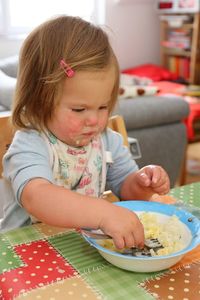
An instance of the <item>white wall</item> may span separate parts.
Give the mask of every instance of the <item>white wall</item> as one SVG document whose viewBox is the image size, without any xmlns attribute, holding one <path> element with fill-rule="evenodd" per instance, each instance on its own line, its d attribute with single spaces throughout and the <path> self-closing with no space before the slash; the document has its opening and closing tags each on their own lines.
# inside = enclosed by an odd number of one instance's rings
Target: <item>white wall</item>
<svg viewBox="0 0 200 300">
<path fill-rule="evenodd" d="M 119 61 L 121 69 L 130 67 L 146 63 L 152 63 L 159 64 L 160 58 L 159 50 L 160 46 L 160 32 L 159 17 L 154 5 L 155 1 L 149 0 L 121 0 L 121 4 L 114 0 L 106 0 L 106 25 L 112 29 L 111 36 L 112 44 Z"/>
<path fill-rule="evenodd" d="M 105 0 L 106 9 L 105 16 L 105 21 L 108 32 L 111 36 L 111 41 L 116 54 L 118 58 L 121 69 L 130 67 L 146 63 L 152 63 L 159 64 L 159 19 L 154 7 L 154 0 L 122 0 L 117 3 L 119 1 L 113 0 Z M 10 55 L 13 55 L 18 53 L 22 43 L 22 40 L 0 38 L 0 58 L 6 57 Z"/>
</svg>

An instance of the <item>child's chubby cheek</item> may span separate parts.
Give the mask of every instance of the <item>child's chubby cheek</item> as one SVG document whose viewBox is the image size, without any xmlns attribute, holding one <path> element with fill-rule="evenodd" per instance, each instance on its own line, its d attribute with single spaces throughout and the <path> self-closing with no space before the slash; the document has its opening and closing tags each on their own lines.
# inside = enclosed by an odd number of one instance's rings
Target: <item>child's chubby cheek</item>
<svg viewBox="0 0 200 300">
<path fill-rule="evenodd" d="M 78 132 L 82 131 L 83 126 L 82 122 L 76 122 L 74 119 L 73 121 L 69 121 L 68 127 L 68 131 L 70 131 L 72 133 L 80 133 Z"/>
<path fill-rule="evenodd" d="M 82 118 L 78 117 L 75 113 L 71 112 L 68 112 L 68 113 L 65 118 L 65 120 L 67 123 L 69 127 L 76 127 L 83 126 L 83 122 Z"/>
<path fill-rule="evenodd" d="M 80 132 L 82 127 L 77 125 L 77 124 L 73 126 L 72 127 L 72 123 L 68 128 L 68 132 L 69 132 L 73 134 L 73 133 L 76 134 L 74 133 L 79 133 Z"/>
</svg>

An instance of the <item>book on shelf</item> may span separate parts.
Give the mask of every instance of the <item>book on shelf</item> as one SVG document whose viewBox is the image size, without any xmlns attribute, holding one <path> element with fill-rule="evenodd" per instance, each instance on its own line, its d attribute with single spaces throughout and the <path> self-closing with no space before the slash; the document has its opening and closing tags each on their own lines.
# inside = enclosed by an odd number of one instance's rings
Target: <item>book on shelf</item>
<svg viewBox="0 0 200 300">
<path fill-rule="evenodd" d="M 188 80 L 190 76 L 190 59 L 188 58 L 182 58 L 183 70 L 183 77 Z"/>
<path fill-rule="evenodd" d="M 168 59 L 168 66 L 169 70 L 177 75 L 177 76 L 185 79 L 188 80 L 190 76 L 190 59 L 188 58 L 176 56 L 169 56 Z"/>
<path fill-rule="evenodd" d="M 175 48 L 187 50 L 190 50 L 191 44 L 189 40 L 185 40 L 181 39 L 183 40 L 179 39 L 181 40 L 172 40 L 162 41 L 161 45 L 162 43 L 162 47 L 163 46 L 167 48 Z"/>
<path fill-rule="evenodd" d="M 175 29 L 171 30 L 171 29 L 167 31 L 167 33 L 166 40 L 162 41 L 162 46 L 172 48 L 178 48 L 186 50 L 190 50 L 191 48 L 191 30 L 186 29 Z"/>
</svg>

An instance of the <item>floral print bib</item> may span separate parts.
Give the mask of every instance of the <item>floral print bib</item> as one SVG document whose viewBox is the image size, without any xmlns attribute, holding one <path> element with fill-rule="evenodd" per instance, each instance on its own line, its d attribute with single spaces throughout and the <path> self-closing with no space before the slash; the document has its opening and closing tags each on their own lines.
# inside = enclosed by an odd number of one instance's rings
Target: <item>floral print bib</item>
<svg viewBox="0 0 200 300">
<path fill-rule="evenodd" d="M 73 147 L 68 145 L 57 139 L 52 133 L 48 132 L 43 136 L 48 147 L 49 152 L 50 156 L 50 160 L 55 182 L 57 185 L 62 186 L 80 193 L 85 195 L 98 197 L 101 196 L 105 189 L 106 167 L 106 160 L 103 153 L 105 153 L 103 144 L 102 139 L 100 136 L 95 137 L 90 143 L 89 145 L 81 147 Z"/>
</svg>

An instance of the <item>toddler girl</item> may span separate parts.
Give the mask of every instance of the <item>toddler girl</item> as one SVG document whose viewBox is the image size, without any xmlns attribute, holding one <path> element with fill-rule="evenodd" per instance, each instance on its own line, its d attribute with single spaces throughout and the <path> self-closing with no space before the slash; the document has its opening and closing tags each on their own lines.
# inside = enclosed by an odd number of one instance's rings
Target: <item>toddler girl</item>
<svg viewBox="0 0 200 300">
<path fill-rule="evenodd" d="M 163 194 L 169 192 L 169 179 L 166 173 L 161 167 L 150 165 L 139 170 L 128 149 L 123 146 L 122 137 L 106 127 L 110 115 L 117 99 L 119 84 L 119 70 L 117 60 L 109 43 L 107 35 L 102 29 L 76 17 L 64 16 L 59 16 L 44 23 L 34 30 L 26 39 L 21 50 L 17 83 L 12 115 L 12 123 L 18 130 L 3 160 L 5 197 L 4 214 L 1 224 L 2 231 L 30 224 L 35 219 L 51 225 L 72 228 L 82 228 L 87 227 L 101 230 L 112 237 L 117 248 L 137 246 L 142 247 L 144 243 L 144 232 L 143 227 L 135 213 L 111 203 L 101 198 L 104 191 L 110 188 L 121 200 L 136 199 L 149 199 L 154 193 Z"/>
</svg>

